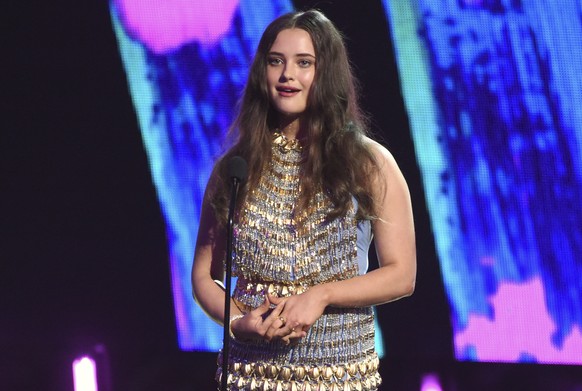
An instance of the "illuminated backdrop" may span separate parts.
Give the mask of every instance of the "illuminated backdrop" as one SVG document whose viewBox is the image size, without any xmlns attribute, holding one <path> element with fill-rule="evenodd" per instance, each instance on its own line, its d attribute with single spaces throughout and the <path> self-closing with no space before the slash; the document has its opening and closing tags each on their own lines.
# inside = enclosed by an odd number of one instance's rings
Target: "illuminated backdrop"
<svg viewBox="0 0 582 391">
<path fill-rule="evenodd" d="M 462 360 L 582 364 L 582 207 L 580 203 L 582 172 L 582 111 L 576 109 L 582 104 L 581 5 L 575 1 L 463 0 L 383 1 L 391 29 L 418 162 L 421 170 L 445 287 L 450 302 L 456 357 Z M 277 16 L 292 9 L 291 1 L 271 1 L 111 0 L 111 14 L 159 200 L 166 222 L 179 343 L 183 350 L 218 350 L 222 343 L 222 330 L 204 315 L 191 299 L 190 272 L 202 195 L 213 161 L 222 150 L 221 141 L 232 119 L 235 104 L 243 88 L 249 64 L 263 28 Z"/>
<path fill-rule="evenodd" d="M 232 120 L 235 105 L 246 80 L 247 70 L 262 32 L 269 22 L 282 13 L 292 10 L 289 1 L 249 0 L 192 1 L 186 0 L 159 1 L 155 0 L 115 0 L 110 3 L 112 19 L 118 41 L 152 174 L 166 225 L 179 345 L 184 350 L 218 350 L 222 345 L 222 329 L 206 316 L 193 300 L 191 294 L 190 272 L 197 234 L 200 208 L 205 187 L 214 161 L 222 151 L 222 140 Z"/>
<path fill-rule="evenodd" d="M 402 87 L 424 186 L 446 290 L 450 302 L 456 357 L 461 360 L 582 364 L 582 119 L 582 4 L 573 0 L 473 0 L 419 1 L 383 0 L 392 30 Z"/>
</svg>

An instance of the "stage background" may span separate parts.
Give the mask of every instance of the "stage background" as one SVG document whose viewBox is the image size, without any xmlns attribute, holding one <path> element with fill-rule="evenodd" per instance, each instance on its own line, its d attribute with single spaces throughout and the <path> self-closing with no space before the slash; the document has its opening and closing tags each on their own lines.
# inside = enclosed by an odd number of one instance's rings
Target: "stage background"
<svg viewBox="0 0 582 391">
<path fill-rule="evenodd" d="M 210 389 L 216 360 L 213 353 L 185 352 L 178 347 L 166 227 L 146 155 L 107 3 L 62 1 L 49 4 L 21 2 L 5 6 L 7 32 L 3 36 L 3 128 L 0 137 L 1 196 L 0 299 L 0 387 L 9 390 L 72 390 L 70 364 L 73 356 L 102 342 L 107 349 L 113 383 L 117 390 L 159 390 Z M 374 117 L 374 129 L 397 158 L 412 190 L 418 241 L 419 270 L 416 294 L 411 298 L 379 308 L 378 317 L 384 334 L 386 353 L 382 368 L 387 390 L 417 390 L 420 375 L 430 371 L 439 373 L 448 390 L 512 389 L 545 390 L 575 390 L 580 388 L 580 366 L 554 365 L 465 363 L 455 361 L 449 309 L 418 166 L 402 96 L 384 6 L 378 0 L 352 6 L 349 2 L 320 2 L 320 6 L 348 37 L 348 46 L 364 91 L 363 106 Z M 293 2 L 299 8 L 313 2 Z"/>
</svg>

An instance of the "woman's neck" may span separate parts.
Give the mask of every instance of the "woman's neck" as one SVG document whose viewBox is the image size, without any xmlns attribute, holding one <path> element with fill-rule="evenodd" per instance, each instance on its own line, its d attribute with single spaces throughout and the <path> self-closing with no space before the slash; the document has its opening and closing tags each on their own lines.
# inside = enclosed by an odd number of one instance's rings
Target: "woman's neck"
<svg viewBox="0 0 582 391">
<path fill-rule="evenodd" d="M 282 120 L 278 129 L 280 133 L 284 135 L 287 139 L 291 140 L 296 139 L 303 139 L 305 135 L 303 134 L 305 133 L 300 125 L 300 118 L 293 118 L 295 119 Z"/>
</svg>

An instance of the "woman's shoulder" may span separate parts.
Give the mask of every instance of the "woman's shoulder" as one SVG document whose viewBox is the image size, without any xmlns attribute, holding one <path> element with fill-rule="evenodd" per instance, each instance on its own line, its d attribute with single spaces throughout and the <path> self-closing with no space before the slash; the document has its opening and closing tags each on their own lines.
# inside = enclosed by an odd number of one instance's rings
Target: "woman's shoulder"
<svg viewBox="0 0 582 391">
<path fill-rule="evenodd" d="M 225 173 L 224 156 L 220 156 L 213 164 L 213 166 L 207 181 L 206 190 L 208 194 L 213 196 L 220 188 L 224 186 L 224 177 Z"/>
<path fill-rule="evenodd" d="M 391 152 L 384 146 L 378 142 L 367 136 L 363 136 L 363 142 L 366 148 L 371 152 L 375 159 L 379 169 L 393 169 L 398 167 L 396 162 Z"/>
<path fill-rule="evenodd" d="M 372 183 L 377 184 L 373 186 L 385 184 L 379 187 L 385 189 L 383 190 L 393 189 L 396 184 L 403 189 L 407 188 L 406 181 L 400 168 L 392 153 L 384 146 L 378 142 L 370 138 L 366 138 L 366 144 L 373 155 L 375 160 L 376 168 L 372 173 Z M 387 187 L 384 186 L 388 184 L 392 184 Z"/>
</svg>

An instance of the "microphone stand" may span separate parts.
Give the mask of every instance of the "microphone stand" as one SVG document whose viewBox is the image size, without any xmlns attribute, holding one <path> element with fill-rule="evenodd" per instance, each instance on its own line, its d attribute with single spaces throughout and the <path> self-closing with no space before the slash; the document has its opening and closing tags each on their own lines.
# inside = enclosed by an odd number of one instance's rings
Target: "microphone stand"
<svg viewBox="0 0 582 391">
<path fill-rule="evenodd" d="M 229 360 L 230 338 L 230 329 L 229 324 L 231 295 L 230 297 L 231 287 L 232 265 L 232 252 L 233 230 L 233 218 L 239 186 L 241 181 L 238 177 L 233 177 L 229 210 L 227 224 L 227 240 L 226 249 L 225 272 L 225 297 L 223 329 L 222 369 L 221 380 L 221 391 L 227 391 L 227 387 Z"/>
</svg>

